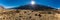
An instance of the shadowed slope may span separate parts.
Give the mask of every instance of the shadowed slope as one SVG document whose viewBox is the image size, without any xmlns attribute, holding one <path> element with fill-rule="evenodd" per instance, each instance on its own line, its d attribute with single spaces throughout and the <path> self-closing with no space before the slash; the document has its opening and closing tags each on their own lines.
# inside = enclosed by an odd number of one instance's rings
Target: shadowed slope
<svg viewBox="0 0 60 20">
<path fill-rule="evenodd" d="M 34 4 L 36 5 L 31 6 L 33 5 L 26 5 L 13 8 L 10 9 L 20 9 L 31 10 L 57 10 L 54 8 L 42 5 Z"/>
</svg>

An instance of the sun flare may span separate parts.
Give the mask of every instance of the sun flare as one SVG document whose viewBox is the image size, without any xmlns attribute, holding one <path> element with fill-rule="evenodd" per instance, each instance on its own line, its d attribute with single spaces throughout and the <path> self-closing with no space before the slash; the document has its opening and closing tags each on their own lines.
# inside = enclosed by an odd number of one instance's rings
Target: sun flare
<svg viewBox="0 0 60 20">
<path fill-rule="evenodd" d="M 34 5 L 35 3 L 35 1 L 31 1 L 31 4 Z"/>
</svg>

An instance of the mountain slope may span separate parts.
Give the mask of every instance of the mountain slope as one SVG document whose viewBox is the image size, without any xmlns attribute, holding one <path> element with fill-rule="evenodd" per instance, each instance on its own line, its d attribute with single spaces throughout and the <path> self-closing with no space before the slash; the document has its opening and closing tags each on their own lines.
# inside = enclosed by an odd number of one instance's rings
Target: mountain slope
<svg viewBox="0 0 60 20">
<path fill-rule="evenodd" d="M 27 5 L 16 7 L 10 9 L 23 9 L 28 10 L 26 9 L 31 10 L 57 10 L 54 8 L 42 5 L 34 4 L 36 5 L 31 6 L 33 5 Z"/>
</svg>

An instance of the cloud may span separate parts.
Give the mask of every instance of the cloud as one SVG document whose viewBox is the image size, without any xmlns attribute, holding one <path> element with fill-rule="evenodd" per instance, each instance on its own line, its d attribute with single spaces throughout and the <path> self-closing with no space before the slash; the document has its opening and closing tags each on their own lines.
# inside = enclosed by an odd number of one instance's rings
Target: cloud
<svg viewBox="0 0 60 20">
<path fill-rule="evenodd" d="M 3 6 L 5 8 L 12 8 L 17 6 L 6 6 L 2 4 L 0 4 L 0 6 Z"/>
<path fill-rule="evenodd" d="M 14 6 L 4 6 L 4 8 L 12 8 L 16 6 Z"/>
<path fill-rule="evenodd" d="M 59 7 L 58 9 L 60 9 Z"/>
</svg>

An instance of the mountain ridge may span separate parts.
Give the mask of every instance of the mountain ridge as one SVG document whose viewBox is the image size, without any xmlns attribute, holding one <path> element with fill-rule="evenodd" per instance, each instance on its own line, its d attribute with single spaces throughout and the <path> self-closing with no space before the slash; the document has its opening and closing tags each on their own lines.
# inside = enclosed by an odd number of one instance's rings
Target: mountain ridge
<svg viewBox="0 0 60 20">
<path fill-rule="evenodd" d="M 56 8 L 54 8 L 47 6 L 37 4 L 33 5 L 32 5 L 28 4 L 30 5 L 25 5 L 17 7 L 11 8 L 12 9 L 23 9 L 28 10 L 26 9 L 31 10 L 56 10 Z"/>
</svg>

